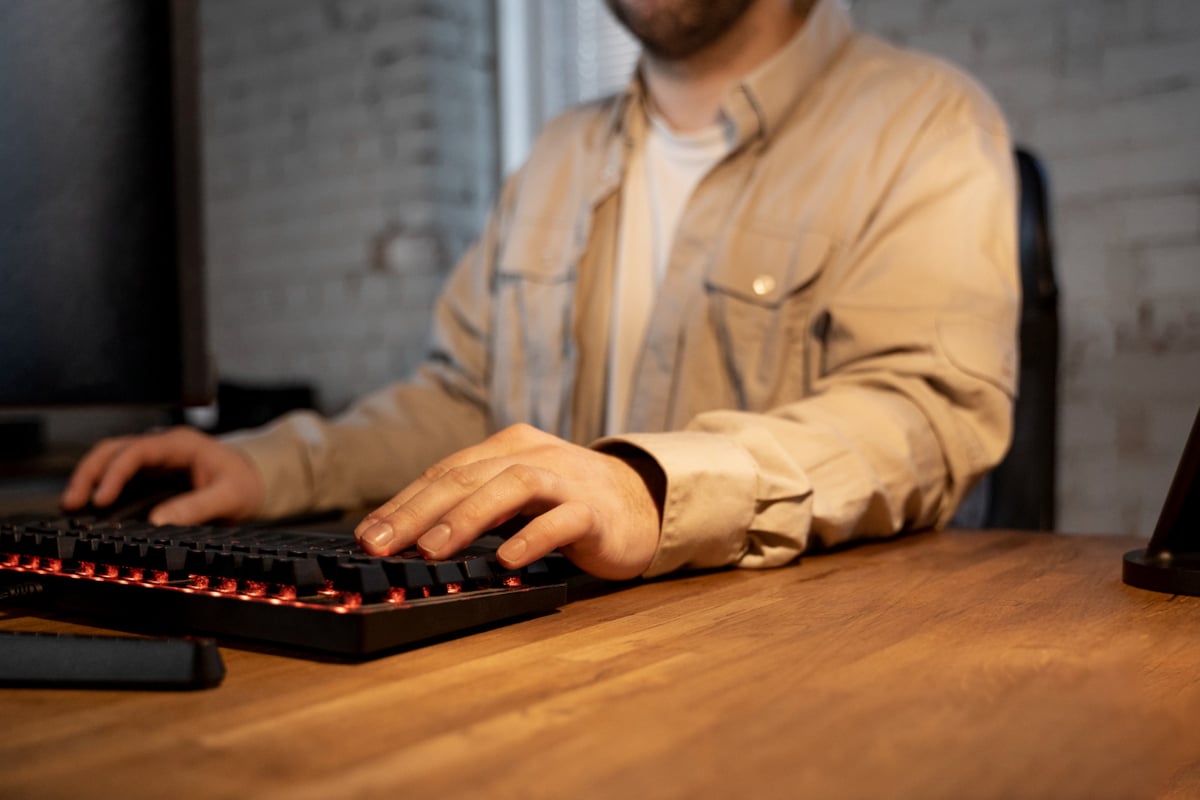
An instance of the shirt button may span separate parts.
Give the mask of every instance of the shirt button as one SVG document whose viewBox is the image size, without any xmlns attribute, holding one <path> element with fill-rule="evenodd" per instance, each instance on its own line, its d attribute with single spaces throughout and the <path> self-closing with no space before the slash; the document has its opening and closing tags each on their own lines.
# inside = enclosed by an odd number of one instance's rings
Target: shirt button
<svg viewBox="0 0 1200 800">
<path fill-rule="evenodd" d="M 752 290 L 755 295 L 760 296 L 764 296 L 770 294 L 774 289 L 776 285 L 774 278 L 766 274 L 756 276 L 752 283 Z"/>
</svg>

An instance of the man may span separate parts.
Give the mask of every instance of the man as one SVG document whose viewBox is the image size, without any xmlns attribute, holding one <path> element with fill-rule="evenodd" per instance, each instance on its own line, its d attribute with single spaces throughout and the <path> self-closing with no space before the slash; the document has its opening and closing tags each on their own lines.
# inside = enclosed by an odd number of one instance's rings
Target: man
<svg viewBox="0 0 1200 800">
<path fill-rule="evenodd" d="M 111 502 L 124 482 L 144 465 L 190 469 L 196 489 L 155 509 L 152 521 L 181 523 L 282 515 L 307 509 L 379 505 L 355 530 L 368 552 L 391 553 L 415 544 L 430 558 L 445 558 L 487 530 L 517 515 L 531 518 L 498 552 L 506 566 L 522 566 L 556 547 L 593 575 L 621 579 L 691 567 L 780 565 L 809 547 L 945 523 L 969 486 L 1002 456 L 1010 433 L 1017 295 L 1011 150 L 1002 117 L 975 84 L 945 65 L 856 33 L 836 0 L 608 0 L 645 49 L 628 92 L 560 116 L 540 136 L 529 162 L 509 181 L 480 241 L 455 269 L 437 306 L 431 355 L 410 382 L 374 393 L 335 421 L 302 412 L 263 430 L 218 442 L 189 430 L 103 442 L 81 462 L 64 495 L 63 506 Z"/>
</svg>

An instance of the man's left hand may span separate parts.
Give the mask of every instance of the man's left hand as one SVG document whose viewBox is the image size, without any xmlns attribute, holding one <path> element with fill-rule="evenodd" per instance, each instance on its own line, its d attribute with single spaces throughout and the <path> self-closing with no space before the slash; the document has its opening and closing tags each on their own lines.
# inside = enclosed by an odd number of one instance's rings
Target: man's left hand
<svg viewBox="0 0 1200 800">
<path fill-rule="evenodd" d="M 361 520 L 354 533 L 365 551 L 378 555 L 393 554 L 414 545 L 429 559 L 447 559 L 481 535 L 520 514 L 533 519 L 499 548 L 497 555 L 504 566 L 514 570 L 538 559 L 557 548 L 586 572 L 605 579 L 628 579 L 642 574 L 650 564 L 658 544 L 664 478 L 656 462 L 639 453 L 627 459 L 575 445 L 526 425 L 514 425 L 431 466 L 420 478 Z"/>
</svg>

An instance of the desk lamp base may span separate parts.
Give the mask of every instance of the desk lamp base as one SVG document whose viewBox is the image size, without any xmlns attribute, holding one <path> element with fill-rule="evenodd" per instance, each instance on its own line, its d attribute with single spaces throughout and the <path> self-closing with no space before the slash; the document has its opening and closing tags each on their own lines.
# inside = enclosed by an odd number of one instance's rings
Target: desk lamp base
<svg viewBox="0 0 1200 800">
<path fill-rule="evenodd" d="M 1125 583 L 1135 587 L 1164 593 L 1200 596 L 1200 553 L 1174 553 L 1165 552 L 1151 553 L 1147 548 L 1130 551 L 1124 555 L 1122 576 Z"/>
</svg>

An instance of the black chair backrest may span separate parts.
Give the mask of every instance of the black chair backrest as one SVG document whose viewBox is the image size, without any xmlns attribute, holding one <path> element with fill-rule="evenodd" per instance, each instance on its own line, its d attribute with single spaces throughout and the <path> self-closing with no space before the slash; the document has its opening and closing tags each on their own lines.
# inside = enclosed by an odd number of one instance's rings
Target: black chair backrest
<svg viewBox="0 0 1200 800">
<path fill-rule="evenodd" d="M 1024 148 L 1017 148 L 1015 155 L 1020 187 L 1018 231 L 1022 300 L 1019 335 L 1020 364 L 1018 397 L 1015 404 L 1013 442 L 1007 455 L 989 476 L 984 527 L 1038 530 L 1053 530 L 1055 523 L 1055 486 L 1059 347 L 1058 290 L 1055 276 L 1053 243 L 1045 169 L 1037 157 Z"/>
</svg>

